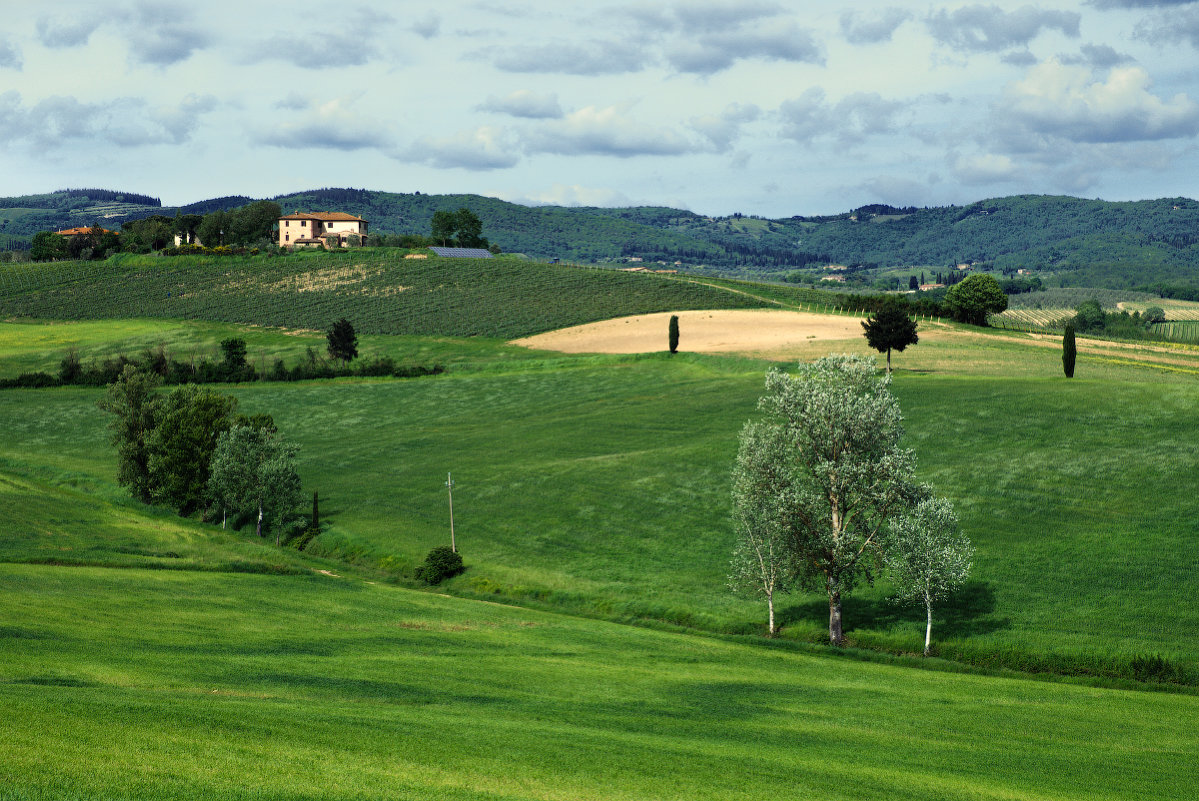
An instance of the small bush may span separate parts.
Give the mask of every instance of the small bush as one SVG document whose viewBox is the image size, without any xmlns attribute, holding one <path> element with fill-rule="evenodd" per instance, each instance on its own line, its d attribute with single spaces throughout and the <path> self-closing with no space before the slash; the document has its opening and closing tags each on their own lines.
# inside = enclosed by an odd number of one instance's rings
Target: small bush
<svg viewBox="0 0 1199 801">
<path fill-rule="evenodd" d="M 460 574 L 465 570 L 461 555 L 453 550 L 448 546 L 437 546 L 430 551 L 423 564 L 417 567 L 415 574 L 417 578 L 431 585 L 438 585 L 444 580 Z"/>
<path fill-rule="evenodd" d="M 1130 665 L 1133 676 L 1136 680 L 1144 682 L 1166 682 L 1182 684 L 1189 684 L 1189 676 L 1185 670 L 1157 654 L 1146 656 L 1139 655 L 1133 658 Z"/>
</svg>

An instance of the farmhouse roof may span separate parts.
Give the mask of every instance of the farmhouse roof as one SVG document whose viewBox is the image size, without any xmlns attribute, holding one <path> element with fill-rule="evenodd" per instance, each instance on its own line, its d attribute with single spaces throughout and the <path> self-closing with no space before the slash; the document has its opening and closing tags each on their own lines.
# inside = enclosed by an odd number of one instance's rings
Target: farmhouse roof
<svg viewBox="0 0 1199 801">
<path fill-rule="evenodd" d="M 493 254 L 486 249 L 478 248 L 429 247 L 429 249 L 437 255 L 443 257 L 466 258 L 493 258 Z"/>
<path fill-rule="evenodd" d="M 93 230 L 94 226 L 82 226 L 56 231 L 56 234 L 64 236 L 70 236 L 85 235 L 91 233 Z M 100 228 L 101 233 L 117 233 L 108 229 Z"/>
<path fill-rule="evenodd" d="M 297 211 L 291 214 L 279 218 L 285 220 L 308 220 L 312 219 L 330 222 L 350 222 L 354 221 L 367 222 L 364 218 L 359 217 L 343 212 L 301 212 Z"/>
</svg>

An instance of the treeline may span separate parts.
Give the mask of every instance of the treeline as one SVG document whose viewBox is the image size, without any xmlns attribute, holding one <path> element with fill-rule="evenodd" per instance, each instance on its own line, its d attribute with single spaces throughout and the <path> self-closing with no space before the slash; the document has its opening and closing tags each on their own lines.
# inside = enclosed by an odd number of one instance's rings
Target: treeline
<svg viewBox="0 0 1199 801">
<path fill-rule="evenodd" d="M 94 188 L 60 190 L 47 194 L 0 198 L 0 207 L 44 208 L 49 209 L 69 209 L 83 203 L 95 201 L 125 203 L 157 207 L 162 207 L 161 199 L 142 194 Z"/>
<path fill-rule="evenodd" d="M 681 262 L 690 265 L 700 264 L 718 267 L 779 269 L 791 267 L 805 267 L 811 264 L 831 264 L 833 260 L 826 254 L 810 253 L 787 248 L 754 246 L 740 243 L 722 243 L 712 247 L 704 247 L 698 243 L 690 246 L 654 246 L 631 241 L 622 246 L 620 256 L 625 257 L 639 257 L 647 261 Z"/>
<path fill-rule="evenodd" d="M 175 359 L 162 345 L 133 356 L 122 354 L 84 363 L 73 348 L 64 356 L 56 373 L 38 372 L 24 373 L 14 378 L 0 379 L 0 388 L 40 388 L 64 386 L 103 386 L 113 383 L 129 368 L 154 376 L 164 385 L 235 383 L 262 381 L 294 381 L 355 376 L 409 378 L 444 373 L 444 365 L 399 364 L 390 356 L 380 356 L 351 360 L 327 359 L 314 348 L 309 347 L 303 358 L 289 367 L 282 359 L 275 359 L 270 368 L 259 371 L 248 360 L 245 340 L 231 337 L 221 342 L 222 360 L 204 358 Z"/>
<path fill-rule="evenodd" d="M 183 245 L 203 244 L 207 248 L 230 247 L 272 247 L 281 210 L 278 204 L 270 201 L 257 201 L 228 211 L 219 209 L 206 215 L 177 213 L 174 217 L 157 214 L 123 223 L 119 235 L 94 224 L 86 234 L 64 236 L 51 231 L 41 231 L 32 238 L 29 257 L 34 261 L 52 261 L 64 259 L 91 260 L 105 259 L 118 252 L 133 253 L 148 253 L 172 247 L 177 236 Z"/>
</svg>

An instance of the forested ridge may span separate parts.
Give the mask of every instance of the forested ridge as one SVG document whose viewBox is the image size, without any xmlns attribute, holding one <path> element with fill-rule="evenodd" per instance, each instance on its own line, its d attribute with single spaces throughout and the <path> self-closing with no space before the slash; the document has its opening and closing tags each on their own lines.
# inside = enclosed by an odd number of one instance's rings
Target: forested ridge
<svg viewBox="0 0 1199 801">
<path fill-rule="evenodd" d="M 743 275 L 760 275 L 828 264 L 929 267 L 985 262 L 1004 270 L 1025 269 L 1056 272 L 1064 284 L 1102 286 L 1199 285 L 1199 202 L 1185 198 L 1114 202 L 1058 196 L 1021 195 L 980 201 L 969 205 L 920 208 L 875 204 L 824 216 L 769 219 L 738 214 L 712 218 L 684 210 L 653 206 L 620 208 L 525 206 L 475 194 L 438 195 L 325 187 L 271 198 L 285 210 L 338 210 L 367 218 L 373 233 L 428 234 L 434 212 L 470 208 L 482 221 L 486 237 L 507 252 L 585 262 L 638 258 Z M 156 205 L 159 199 L 143 195 L 88 189 L 0 199 L 0 242 L 26 240 L 37 231 L 98 223 L 111 227 L 150 215 L 199 214 L 242 206 L 253 199 L 239 194 L 175 207 Z"/>
</svg>

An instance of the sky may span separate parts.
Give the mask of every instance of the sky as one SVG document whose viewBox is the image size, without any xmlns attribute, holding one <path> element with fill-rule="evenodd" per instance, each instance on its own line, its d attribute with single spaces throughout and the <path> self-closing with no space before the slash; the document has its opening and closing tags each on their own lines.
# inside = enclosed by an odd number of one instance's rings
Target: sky
<svg viewBox="0 0 1199 801">
<path fill-rule="evenodd" d="M 172 206 L 225 195 L 266 197 L 325 186 L 404 192 L 484 194 L 526 204 L 672 206 L 710 215 L 749 214 L 771 217 L 837 213 L 870 203 L 934 206 L 1029 192 L 1122 200 L 1199 195 L 1199 2 L 1148 0 L 1019 3 L 797 2 L 548 2 L 544 0 L 326 3 L 213 0 L 205 3 L 0 0 L 7 24 L 0 28 L 0 196 L 94 187 L 149 194 Z"/>
</svg>

